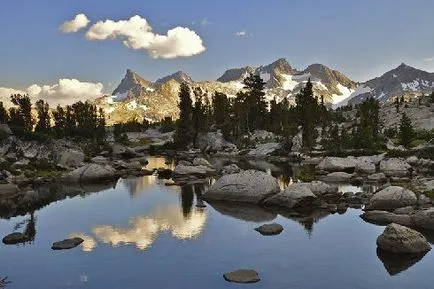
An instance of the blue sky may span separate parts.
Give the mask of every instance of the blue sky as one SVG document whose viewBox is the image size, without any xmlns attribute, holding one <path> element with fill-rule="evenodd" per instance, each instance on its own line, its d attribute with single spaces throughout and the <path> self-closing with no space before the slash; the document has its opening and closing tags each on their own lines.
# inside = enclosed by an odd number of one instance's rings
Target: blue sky
<svg viewBox="0 0 434 289">
<path fill-rule="evenodd" d="M 25 88 L 34 83 L 43 84 L 54 84 L 61 78 L 75 78 L 82 81 L 101 82 L 104 86 L 105 91 L 111 91 L 119 82 L 128 67 L 136 71 L 146 79 L 153 80 L 179 70 L 187 72 L 196 80 L 217 79 L 227 68 L 243 66 L 267 64 L 281 57 L 286 58 L 292 66 L 302 70 L 311 63 L 322 63 L 338 70 L 357 81 L 363 81 L 379 75 L 403 62 L 430 71 L 434 69 L 434 50 L 434 39 L 432 33 L 434 26 L 434 1 L 426 0 L 375 0 L 361 1 L 339 0 L 296 1 L 282 0 L 225 0 L 215 1 L 193 0 L 186 1 L 166 0 L 151 1 L 131 0 L 114 1 L 110 0 L 1 0 L 0 5 L 0 87 Z M 157 33 L 166 34 L 169 29 L 179 26 L 188 27 L 200 36 L 206 49 L 203 53 L 189 57 L 170 59 L 152 59 L 145 51 L 126 48 L 119 40 L 89 41 L 84 38 L 85 30 L 70 34 L 60 34 L 59 27 L 64 21 L 72 19 L 78 13 L 85 13 L 92 23 L 107 19 L 119 20 L 138 15 L 146 19 Z M 247 36 L 235 36 L 239 31 L 246 31 Z M 204 17 L 210 23 L 202 25 Z"/>
</svg>

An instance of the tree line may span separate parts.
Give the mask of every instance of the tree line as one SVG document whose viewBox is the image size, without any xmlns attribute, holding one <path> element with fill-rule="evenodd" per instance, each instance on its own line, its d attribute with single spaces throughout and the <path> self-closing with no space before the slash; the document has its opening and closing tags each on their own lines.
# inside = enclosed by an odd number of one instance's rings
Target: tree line
<svg viewBox="0 0 434 289">
<path fill-rule="evenodd" d="M 362 150 L 377 151 L 384 148 L 387 140 L 382 131 L 383 127 L 380 117 L 380 105 L 379 101 L 371 97 L 356 105 L 344 107 L 334 111 L 326 107 L 323 96 L 314 96 L 313 85 L 310 79 L 300 91 L 295 95 L 295 104 L 291 105 L 286 97 L 279 101 L 275 98 L 268 103 L 265 98 L 265 83 L 258 74 L 250 74 L 244 81 L 244 88 L 232 98 L 221 92 L 215 92 L 210 99 L 208 93 L 199 88 L 192 88 L 186 83 L 181 84 L 179 95 L 180 100 L 179 104 L 180 114 L 174 139 L 177 147 L 185 148 L 191 145 L 196 146 L 198 134 L 213 130 L 221 130 L 225 139 L 242 145 L 246 135 L 260 129 L 266 130 L 282 137 L 289 146 L 293 137 L 301 131 L 304 151 L 311 151 L 316 146 L 318 137 L 322 139 L 320 143 L 325 151 L 336 152 L 347 150 Z M 413 128 L 408 117 L 403 113 L 399 133 L 400 143 L 407 147 L 413 136 Z M 342 113 L 356 109 L 356 119 L 348 122 Z"/>
<path fill-rule="evenodd" d="M 96 106 L 87 101 L 85 102 L 80 101 L 64 107 L 58 105 L 52 112 L 48 103 L 43 100 L 36 101 L 35 106 L 37 117 L 34 117 L 32 111 L 32 104 L 29 95 L 15 94 L 11 96 L 12 107 L 7 110 L 1 101 L 0 104 L 0 123 L 7 124 L 16 136 L 28 139 L 35 139 L 44 140 L 50 138 L 73 138 L 79 140 L 91 140 L 100 143 L 104 142 L 106 137 L 106 121 L 102 107 L 98 110 Z"/>
<path fill-rule="evenodd" d="M 212 128 L 221 130 L 225 139 L 238 143 L 243 141 L 245 135 L 258 130 L 265 130 L 270 131 L 289 140 L 297 133 L 300 125 L 302 131 L 305 149 L 310 149 L 314 146 L 316 135 L 315 127 L 326 121 L 330 118 L 322 97 L 318 99 L 313 93 L 313 86 L 310 79 L 296 96 L 296 105 L 292 107 L 286 97 L 281 101 L 274 99 L 268 104 L 265 98 L 265 83 L 258 74 L 250 74 L 244 81 L 244 89 L 237 93 L 236 97 L 232 98 L 221 92 L 214 92 L 210 103 L 208 93 L 198 88 L 191 89 L 186 83 L 181 84 L 179 96 L 180 117 L 177 124 L 177 130 L 175 136 L 176 146 L 185 148 L 190 144 L 196 145 L 198 133 L 207 132 Z M 194 102 L 190 96 L 194 95 Z"/>
</svg>

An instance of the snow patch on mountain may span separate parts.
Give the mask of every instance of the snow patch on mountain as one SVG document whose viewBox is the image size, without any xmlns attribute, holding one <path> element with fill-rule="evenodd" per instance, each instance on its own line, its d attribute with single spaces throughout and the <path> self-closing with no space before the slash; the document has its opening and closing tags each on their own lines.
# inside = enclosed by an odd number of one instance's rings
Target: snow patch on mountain
<svg viewBox="0 0 434 289">
<path fill-rule="evenodd" d="M 331 107 L 336 108 L 347 105 L 349 100 L 350 100 L 360 95 L 373 92 L 372 91 L 372 89 L 370 87 L 362 85 L 363 86 L 358 86 L 348 97 L 333 105 L 333 106 Z"/>
<path fill-rule="evenodd" d="M 294 77 L 293 75 L 289 75 L 285 74 L 281 76 L 286 80 L 284 80 L 282 88 L 285 90 L 287 90 L 292 91 L 298 84 L 298 82 L 293 79 Z"/>
<path fill-rule="evenodd" d="M 354 89 L 350 89 L 347 87 L 339 83 L 338 85 L 337 83 L 337 87 L 340 92 L 340 96 L 339 94 L 332 94 L 332 104 L 335 105 L 343 101 L 351 96 L 355 91 Z"/>
<path fill-rule="evenodd" d="M 114 95 L 110 98 L 115 102 L 120 102 L 125 101 L 128 97 L 128 90 L 127 92 L 115 95 Z"/>
<path fill-rule="evenodd" d="M 271 77 L 270 73 L 266 72 L 265 73 L 261 73 L 260 76 L 265 83 L 269 81 L 271 78 Z"/>
</svg>

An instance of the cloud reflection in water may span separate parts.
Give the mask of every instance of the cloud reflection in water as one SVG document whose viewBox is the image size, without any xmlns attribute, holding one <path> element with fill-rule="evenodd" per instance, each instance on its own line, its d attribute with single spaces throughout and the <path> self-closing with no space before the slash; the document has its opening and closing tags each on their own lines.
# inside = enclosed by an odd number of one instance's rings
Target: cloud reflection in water
<svg viewBox="0 0 434 289">
<path fill-rule="evenodd" d="M 177 205 L 168 205 L 170 206 L 160 207 L 147 216 L 138 216 L 131 219 L 127 228 L 117 227 L 109 225 L 102 225 L 94 227 L 92 231 L 98 241 L 116 247 L 124 245 L 134 244 L 140 250 L 147 250 L 154 242 L 160 233 L 170 232 L 172 236 L 180 240 L 186 240 L 198 237 L 203 231 L 206 224 L 207 216 L 203 210 L 197 209 L 193 210 L 187 217 Z M 86 241 L 83 244 L 83 251 L 90 252 L 96 247 L 97 241 L 92 237 L 81 234 L 70 234 L 82 238 Z"/>
</svg>

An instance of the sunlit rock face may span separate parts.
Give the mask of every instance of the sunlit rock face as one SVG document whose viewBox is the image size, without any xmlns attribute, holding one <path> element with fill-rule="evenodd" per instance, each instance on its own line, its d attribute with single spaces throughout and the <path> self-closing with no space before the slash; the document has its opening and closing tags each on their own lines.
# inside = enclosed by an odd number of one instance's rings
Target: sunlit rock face
<svg viewBox="0 0 434 289">
<path fill-rule="evenodd" d="M 93 233 L 100 242 L 111 245 L 115 247 L 124 245 L 133 244 L 140 250 L 146 250 L 152 245 L 160 233 L 170 232 L 173 237 L 182 240 L 186 240 L 198 237 L 203 231 L 205 227 L 207 216 L 203 210 L 194 210 L 188 215 L 183 214 L 183 211 L 176 205 L 165 206 L 158 208 L 148 216 L 139 216 L 131 219 L 127 228 L 116 227 L 109 225 L 104 225 L 93 227 Z"/>
</svg>

